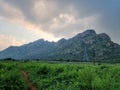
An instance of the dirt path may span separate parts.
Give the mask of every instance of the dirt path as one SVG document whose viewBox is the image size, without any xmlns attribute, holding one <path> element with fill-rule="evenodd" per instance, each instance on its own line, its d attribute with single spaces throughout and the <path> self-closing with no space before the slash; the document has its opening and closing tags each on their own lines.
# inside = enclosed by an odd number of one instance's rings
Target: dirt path
<svg viewBox="0 0 120 90">
<path fill-rule="evenodd" d="M 26 72 L 23 70 L 21 70 L 23 76 L 26 82 L 28 83 L 30 90 L 36 90 L 35 86 L 31 83 Z"/>
</svg>

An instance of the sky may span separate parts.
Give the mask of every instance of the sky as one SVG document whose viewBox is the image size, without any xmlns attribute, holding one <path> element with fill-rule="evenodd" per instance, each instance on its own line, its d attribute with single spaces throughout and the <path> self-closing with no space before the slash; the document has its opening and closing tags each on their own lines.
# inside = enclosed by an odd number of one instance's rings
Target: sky
<svg viewBox="0 0 120 90">
<path fill-rule="evenodd" d="M 88 29 L 93 29 L 98 33 L 107 33 L 111 38 L 113 42 L 120 44 L 120 0 L 0 0 L 0 50 L 4 50 L 6 48 L 10 46 L 19 46 L 26 43 L 32 42 L 34 41 L 42 38 L 49 41 L 56 41 L 62 38 L 66 38 L 67 39 L 72 37 L 77 34 L 82 32 Z"/>
</svg>

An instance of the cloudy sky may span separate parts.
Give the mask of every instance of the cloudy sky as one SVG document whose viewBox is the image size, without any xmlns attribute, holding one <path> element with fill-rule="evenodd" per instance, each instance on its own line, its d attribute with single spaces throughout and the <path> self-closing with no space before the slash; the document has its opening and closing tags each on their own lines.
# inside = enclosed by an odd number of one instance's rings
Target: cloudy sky
<svg viewBox="0 0 120 90">
<path fill-rule="evenodd" d="M 110 35 L 113 41 L 120 44 L 120 0 L 0 0 L 0 50 L 2 50 L 9 46 L 13 45 L 14 46 L 22 45 L 22 44 L 34 41 L 38 39 L 43 38 L 46 40 L 52 41 L 56 41 L 60 39 L 61 38 L 69 38 L 88 29 L 95 29 L 97 33 L 101 33 L 104 32 Z"/>
</svg>

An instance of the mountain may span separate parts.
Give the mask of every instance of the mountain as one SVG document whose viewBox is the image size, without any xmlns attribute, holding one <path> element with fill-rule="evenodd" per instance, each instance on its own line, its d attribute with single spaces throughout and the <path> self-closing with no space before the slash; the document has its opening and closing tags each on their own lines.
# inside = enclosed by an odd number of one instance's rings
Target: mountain
<svg viewBox="0 0 120 90">
<path fill-rule="evenodd" d="M 0 59 L 8 58 L 21 59 L 34 59 L 51 60 L 57 60 L 61 59 L 68 60 L 87 60 L 85 61 L 92 60 L 120 60 L 120 45 L 117 44 L 113 42 L 109 36 L 110 35 L 108 35 L 104 33 L 96 34 L 95 30 L 90 29 L 88 30 L 87 30 L 82 33 L 80 33 L 75 36 L 74 37 L 67 40 L 63 38 L 57 42 L 52 42 L 46 41 L 42 39 L 37 40 L 37 41 L 26 44 L 18 47 L 19 46 L 11 46 L 4 50 L 0 52 Z"/>
</svg>

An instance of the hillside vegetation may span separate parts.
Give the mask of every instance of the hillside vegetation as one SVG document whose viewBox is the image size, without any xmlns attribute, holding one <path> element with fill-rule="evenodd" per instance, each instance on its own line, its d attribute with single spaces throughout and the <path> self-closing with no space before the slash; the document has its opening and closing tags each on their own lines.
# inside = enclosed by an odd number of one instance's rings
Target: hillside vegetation
<svg viewBox="0 0 120 90">
<path fill-rule="evenodd" d="M 99 64 L 85 63 L 74 63 L 68 62 L 70 63 L 56 62 L 15 62 L 0 62 L 0 90 L 28 90 L 29 88 L 28 84 L 27 84 L 22 75 L 21 70 L 21 69 L 25 71 L 27 73 L 30 80 L 37 90 L 120 90 L 120 65 L 118 64 L 103 64 L 97 65 Z"/>
<path fill-rule="evenodd" d="M 67 59 L 75 61 L 74 60 L 84 61 L 95 60 L 105 61 L 108 60 L 112 62 L 120 62 L 120 45 L 116 43 L 114 43 L 108 35 L 104 33 L 97 34 L 95 31 L 90 29 L 78 34 L 75 36 L 69 39 L 64 39 L 64 38 L 56 42 L 52 42 L 46 41 L 42 39 L 40 39 L 36 41 L 26 44 L 25 44 L 21 46 L 13 46 L 9 47 L 6 49 L 2 51 L 0 51 L 0 59 L 10 58 L 17 59 L 29 59 L 50 60 L 58 60 L 60 59 L 67 60 Z"/>
</svg>

